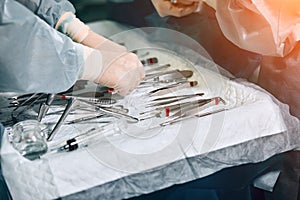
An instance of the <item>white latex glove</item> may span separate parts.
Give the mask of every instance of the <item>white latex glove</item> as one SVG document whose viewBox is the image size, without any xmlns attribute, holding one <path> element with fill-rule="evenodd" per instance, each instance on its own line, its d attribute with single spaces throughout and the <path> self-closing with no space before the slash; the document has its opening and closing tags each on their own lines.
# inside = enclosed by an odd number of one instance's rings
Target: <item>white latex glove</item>
<svg viewBox="0 0 300 200">
<path fill-rule="evenodd" d="M 127 51 L 126 48 L 113 42 L 108 40 L 99 45 L 90 55 L 86 57 L 86 64 L 82 79 L 92 80 L 97 83 L 111 88 L 114 88 L 116 92 L 123 96 L 135 89 L 135 88 L 145 76 L 144 68 L 142 64 L 136 55 Z M 101 70 L 99 74 L 99 65 L 102 65 Z"/>
<path fill-rule="evenodd" d="M 130 92 L 138 85 L 145 75 L 143 65 L 135 54 L 128 52 L 126 48 L 111 41 L 93 32 L 83 23 L 79 20 L 71 13 L 65 13 L 60 19 L 56 27 L 71 37 L 75 41 L 85 45 L 84 50 L 84 57 L 85 63 L 81 79 L 90 80 L 94 81 L 96 83 L 109 87 L 114 88 L 116 92 L 123 96 Z M 92 49 L 87 47 L 92 47 Z"/>
</svg>

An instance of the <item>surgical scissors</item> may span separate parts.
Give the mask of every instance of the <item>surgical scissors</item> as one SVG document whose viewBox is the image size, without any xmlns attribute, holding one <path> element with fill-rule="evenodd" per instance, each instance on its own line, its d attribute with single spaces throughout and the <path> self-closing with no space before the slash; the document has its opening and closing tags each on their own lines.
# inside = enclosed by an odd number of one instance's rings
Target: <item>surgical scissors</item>
<svg viewBox="0 0 300 200">
<path fill-rule="evenodd" d="M 113 116 L 117 118 L 123 118 L 127 120 L 128 122 L 135 123 L 139 121 L 138 118 L 131 116 L 125 113 L 129 112 L 128 111 L 128 109 L 123 109 L 125 108 L 119 109 L 115 107 L 111 107 L 95 106 L 96 105 L 88 101 L 83 100 L 79 100 L 89 105 L 93 106 L 96 110 L 109 115 Z"/>
<path fill-rule="evenodd" d="M 67 105 L 64 111 L 59 120 L 56 124 L 55 126 L 49 135 L 48 134 L 47 140 L 50 141 L 52 140 L 57 133 L 66 118 L 71 110 L 73 106 L 76 101 L 76 99 L 74 98 L 70 98 L 68 101 Z"/>
</svg>

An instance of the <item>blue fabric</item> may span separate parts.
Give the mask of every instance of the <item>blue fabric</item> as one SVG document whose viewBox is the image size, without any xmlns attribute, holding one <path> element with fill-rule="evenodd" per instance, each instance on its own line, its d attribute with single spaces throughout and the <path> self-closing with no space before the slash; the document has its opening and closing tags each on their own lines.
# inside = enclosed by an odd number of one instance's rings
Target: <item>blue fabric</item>
<svg viewBox="0 0 300 200">
<path fill-rule="evenodd" d="M 14 0 L 0 0 L 0 33 L 1 37 L 0 42 L 0 72 L 1 76 L 0 83 L 0 90 L 4 91 L 34 93 L 40 92 L 49 93 L 56 93 L 64 91 L 71 87 L 78 78 L 83 66 L 83 53 L 82 46 L 74 42 L 68 37 L 57 31 L 27 8 L 21 4 Z M 44 13 L 49 14 L 55 11 L 44 8 Z M 40 5 L 39 9 L 42 9 Z"/>
<path fill-rule="evenodd" d="M 284 153 L 278 154 L 263 162 L 252 164 L 247 164 L 224 169 L 216 173 L 206 177 L 186 183 L 173 186 L 162 190 L 132 198 L 130 200 L 148 200 L 152 199 L 161 200 L 191 200 L 195 199 L 206 200 L 262 200 L 269 199 L 276 200 L 299 199 L 300 183 L 299 184 L 300 164 L 300 151 L 290 151 Z M 253 188 L 252 182 L 256 177 L 265 172 L 276 170 L 280 169 L 281 174 L 277 183 L 276 183 L 273 193 L 266 192 Z M 269 198 L 265 198 L 266 195 Z"/>
<path fill-rule="evenodd" d="M 2 174 L 2 170 L 1 163 L 0 161 L 0 194 L 1 200 L 8 200 L 12 199 L 11 197 L 8 189 L 3 176 Z M 2 124 L 0 122 L 0 150 L 1 148 L 1 142 L 4 131 L 4 128 Z M 0 154 L 0 158 L 1 160 L 1 156 Z"/>
<path fill-rule="evenodd" d="M 65 0 L 15 0 L 17 1 L 26 7 L 39 17 L 45 21 L 51 26 L 54 27 L 61 15 L 66 12 L 70 12 L 75 13 L 75 10 L 73 6 L 69 1 Z"/>
</svg>

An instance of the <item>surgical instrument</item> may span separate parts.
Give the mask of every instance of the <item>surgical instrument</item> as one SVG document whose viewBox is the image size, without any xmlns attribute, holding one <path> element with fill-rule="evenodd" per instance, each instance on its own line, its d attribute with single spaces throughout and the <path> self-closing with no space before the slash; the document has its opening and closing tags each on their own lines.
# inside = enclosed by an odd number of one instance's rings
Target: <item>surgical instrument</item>
<svg viewBox="0 0 300 200">
<path fill-rule="evenodd" d="M 206 99 L 201 101 L 201 100 L 189 103 L 189 102 L 186 103 L 181 105 L 181 108 L 175 113 L 171 116 L 174 120 L 175 119 L 191 115 L 194 115 L 202 111 L 215 105 L 218 105 L 220 101 L 224 103 L 225 105 L 225 101 L 220 97 L 214 97 L 216 98 Z M 173 106 L 169 106 L 170 109 Z"/>
<path fill-rule="evenodd" d="M 63 142 L 58 143 L 60 144 L 55 144 L 50 147 L 52 148 L 48 148 L 48 152 L 58 151 L 59 152 L 61 148 L 62 147 L 68 144 L 68 141 L 72 140 L 73 140 L 77 138 L 84 137 L 82 136 L 87 135 L 96 130 L 96 128 L 94 127 L 85 132 L 72 138 L 67 140 L 67 141 Z M 101 129 L 102 131 L 102 128 Z"/>
<path fill-rule="evenodd" d="M 174 99 L 182 98 L 189 97 L 187 98 L 198 96 L 202 96 L 205 94 L 203 93 L 197 93 L 193 94 L 181 95 L 170 96 L 162 97 L 150 100 L 153 101 L 160 101 Z"/>
<path fill-rule="evenodd" d="M 195 87 L 198 83 L 197 81 L 189 81 L 191 82 L 186 82 L 173 84 L 163 87 L 153 90 L 149 92 L 148 93 L 149 96 L 153 96 L 160 95 L 169 94 L 167 93 L 178 91 L 185 88 Z"/>
<path fill-rule="evenodd" d="M 161 76 L 155 76 L 150 79 L 144 79 L 141 83 L 142 85 L 145 84 L 165 83 L 176 82 L 181 82 L 186 80 L 192 76 L 193 74 L 194 73 L 189 70 L 186 70 L 182 71 L 172 71 L 171 73 L 163 74 L 159 75 Z"/>
<path fill-rule="evenodd" d="M 48 94 L 47 97 L 46 101 L 40 105 L 40 106 L 37 119 L 40 123 L 42 119 L 45 116 L 48 111 L 50 107 L 50 106 L 55 98 L 55 94 Z"/>
<path fill-rule="evenodd" d="M 167 68 L 171 66 L 170 64 L 162 64 L 164 65 L 155 66 L 157 67 L 152 67 L 148 69 L 145 70 L 146 75 L 147 74 L 151 73 L 155 71 L 161 70 Z"/>
<path fill-rule="evenodd" d="M 83 99 L 91 102 L 95 104 L 95 106 L 105 106 L 109 107 L 116 103 L 118 101 L 117 100 L 112 98 L 106 97 L 84 97 L 70 96 L 55 94 L 57 95 L 52 94 L 51 98 L 52 102 L 52 105 L 59 105 L 63 106 L 67 104 L 68 99 L 73 98 L 79 99 Z M 47 100 L 46 98 L 43 98 L 39 99 L 32 99 L 21 106 L 26 106 L 34 101 L 34 104 L 42 103 L 40 107 L 38 118 L 39 121 L 45 116 L 46 112 L 41 110 L 45 109 L 46 104 Z M 13 105 L 8 106 L 10 107 L 15 107 L 22 103 L 23 102 L 14 102 L 14 103 L 15 104 L 9 103 Z M 46 107 L 49 107 L 50 103 L 48 101 L 48 106 Z M 41 112 L 45 112 L 43 116 Z M 5 109 L 7 107 L 6 105 Z M 57 113 L 59 112 L 54 112 Z"/>
<path fill-rule="evenodd" d="M 181 95 L 176 95 L 167 97 L 163 97 L 151 100 L 153 102 L 149 104 L 145 107 L 153 107 L 158 106 L 165 105 L 173 103 L 177 101 L 180 101 L 190 98 L 202 96 L 205 94 L 203 93 L 195 93 L 197 94 Z"/>
<path fill-rule="evenodd" d="M 158 59 L 155 57 L 150 57 L 152 58 L 148 58 L 144 60 L 141 60 L 141 63 L 146 66 L 153 65 L 158 63 Z"/>
<path fill-rule="evenodd" d="M 28 105 L 24 108 L 19 113 L 15 114 L 14 110 L 12 113 L 12 118 L 15 119 L 20 115 L 31 108 L 38 100 L 47 95 L 45 94 L 41 93 L 43 94 L 39 94 L 39 96 Z"/>
<path fill-rule="evenodd" d="M 162 76 L 165 75 L 176 76 L 173 78 L 177 77 L 175 78 L 189 78 L 193 75 L 193 71 L 189 70 L 181 70 L 175 69 L 177 70 L 173 70 L 160 72 L 149 74 L 146 75 L 143 81 L 145 81 L 153 79 L 155 79 L 153 80 L 157 79 Z"/>
<path fill-rule="evenodd" d="M 35 96 L 40 94 L 42 93 L 29 93 L 31 94 L 26 94 L 15 96 L 9 97 L 8 100 L 12 100 L 25 99 L 23 98 L 27 99 L 33 96 Z"/>
<path fill-rule="evenodd" d="M 88 101 L 89 102 L 94 103 L 94 105 L 99 106 L 110 106 L 116 103 L 117 101 L 117 100 L 112 98 L 106 97 L 99 97 L 101 98 L 93 97 L 95 98 L 91 97 L 82 97 L 70 96 L 62 95 L 60 96 L 64 99 L 72 98 L 76 98 L 78 100 Z"/>
<path fill-rule="evenodd" d="M 34 103 L 40 103 L 40 101 L 46 101 L 46 99 L 47 95 L 42 93 L 36 93 L 38 94 L 25 95 L 17 96 L 9 98 L 9 100 L 13 100 L 9 103 L 12 105 L 18 107 L 28 105 L 34 101 Z M 99 98 L 101 97 L 105 98 L 109 98 L 107 97 L 103 97 L 105 96 L 105 92 L 99 92 L 95 91 L 97 92 L 90 92 L 72 93 L 60 93 L 55 95 L 55 100 L 59 99 L 57 98 L 64 99 L 68 97 L 72 97 L 89 98 Z M 106 88 L 106 93 L 108 94 L 107 90 Z M 43 95 L 42 97 L 40 96 Z M 38 97 L 38 101 L 37 99 Z"/>
<path fill-rule="evenodd" d="M 86 147 L 93 142 L 98 141 L 94 138 L 100 135 L 104 136 L 102 135 L 106 132 L 111 130 L 109 129 L 105 129 L 106 126 L 111 124 L 108 124 L 101 127 L 100 128 L 100 129 L 93 128 L 88 131 L 84 134 L 79 135 L 67 140 L 68 141 L 66 141 L 58 146 L 55 147 L 50 149 L 50 153 L 51 151 L 62 152 L 66 152 L 73 151 L 77 149 L 82 147 Z"/>
<path fill-rule="evenodd" d="M 220 108 L 222 109 L 218 109 L 213 111 L 206 112 L 201 114 L 193 114 L 185 116 L 181 118 L 174 119 L 164 122 L 160 124 L 161 128 L 163 126 L 171 125 L 175 123 L 181 122 L 181 121 L 189 119 L 194 117 L 198 117 L 198 118 L 214 114 L 224 111 L 229 110 L 225 108 Z"/>
<path fill-rule="evenodd" d="M 84 100 L 79 100 L 86 103 L 90 105 L 95 107 L 96 110 L 109 115 L 113 116 L 117 118 L 123 118 L 127 120 L 127 121 L 131 123 L 135 123 L 139 121 L 138 118 L 131 116 L 123 112 L 124 109 L 117 109 L 112 107 L 108 107 L 96 106 L 92 103 Z"/>
<path fill-rule="evenodd" d="M 126 119 L 126 121 L 131 123 L 135 123 L 139 121 L 138 118 L 131 116 L 122 112 L 119 112 L 118 110 L 111 108 L 109 108 L 97 107 L 98 112 L 99 111 L 107 114 L 118 118 L 122 118 Z"/>
<path fill-rule="evenodd" d="M 72 124 L 88 121 L 94 119 L 100 118 L 107 115 L 103 114 L 97 114 L 99 115 L 95 115 L 83 117 L 64 123 L 67 124 Z"/>
<path fill-rule="evenodd" d="M 76 99 L 74 98 L 70 98 L 68 101 L 67 105 L 64 111 L 59 120 L 56 124 L 52 131 L 51 132 L 48 136 L 47 141 L 51 141 L 57 133 L 64 121 L 66 117 L 67 117 L 73 106 L 76 101 Z"/>
<path fill-rule="evenodd" d="M 20 107 L 27 103 L 28 102 L 32 99 L 39 95 L 39 93 L 35 93 L 31 95 L 28 97 L 27 95 L 25 96 L 27 97 L 23 96 L 23 98 L 26 97 L 24 98 L 28 98 L 20 104 L 16 106 L 16 108 L 12 111 L 15 111 Z M 13 100 L 17 100 L 22 97 L 20 96 L 15 99 Z"/>
<path fill-rule="evenodd" d="M 225 105 L 225 101 L 220 97 L 215 97 L 215 98 L 196 100 L 191 102 L 187 102 L 181 103 L 165 106 L 157 107 L 153 110 L 141 113 L 139 113 L 143 115 L 149 113 L 154 113 L 149 117 L 149 116 L 139 120 L 149 119 L 147 118 L 155 117 L 171 117 L 176 118 L 180 117 L 184 115 L 189 111 L 197 108 L 203 110 L 210 107 L 214 105 L 218 105 L 221 100 Z"/>
<path fill-rule="evenodd" d="M 105 97 L 101 98 L 90 98 L 89 101 L 94 103 L 95 105 L 100 106 L 110 106 L 116 103 L 117 101 L 116 99 Z"/>
</svg>

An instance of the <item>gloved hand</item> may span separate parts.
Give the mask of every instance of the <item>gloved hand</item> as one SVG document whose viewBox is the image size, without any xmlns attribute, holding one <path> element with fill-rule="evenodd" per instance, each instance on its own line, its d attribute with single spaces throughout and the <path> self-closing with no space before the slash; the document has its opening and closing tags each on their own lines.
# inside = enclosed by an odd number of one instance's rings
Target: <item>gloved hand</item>
<svg viewBox="0 0 300 200">
<path fill-rule="evenodd" d="M 143 66 L 135 54 L 128 52 L 126 48 L 111 41 L 99 35 L 92 31 L 83 23 L 79 20 L 71 13 L 65 13 L 60 19 L 57 24 L 57 29 L 60 30 L 70 36 L 74 41 L 79 42 L 84 45 L 84 58 L 85 62 L 82 74 L 81 79 L 90 80 L 102 85 L 113 88 L 121 95 L 125 95 L 133 90 L 140 82 L 144 78 L 145 74 Z"/>
<path fill-rule="evenodd" d="M 118 93 L 123 96 L 132 91 L 135 87 L 139 85 L 140 81 L 144 78 L 145 74 L 143 65 L 135 54 L 128 52 L 126 48 L 111 41 L 106 39 L 105 41 L 100 44 L 95 48 L 90 48 L 84 45 L 84 60 L 85 62 L 81 79 L 94 81 L 94 82 L 114 89 Z"/>
<path fill-rule="evenodd" d="M 85 51 L 84 55 L 85 64 L 84 71 L 81 78 L 94 81 L 96 83 L 112 88 L 114 88 L 116 92 L 123 96 L 132 91 L 138 85 L 145 75 L 144 68 L 142 64 L 136 55 L 127 51 L 126 48 L 113 42 L 109 40 L 104 41 L 106 42 L 101 43 L 98 47 L 94 49 L 84 47 Z"/>
<path fill-rule="evenodd" d="M 191 14 L 197 10 L 199 2 L 199 0 L 178 0 L 171 2 L 173 1 L 167 0 L 152 0 L 152 2 L 160 17 L 170 16 L 181 17 Z"/>
</svg>

